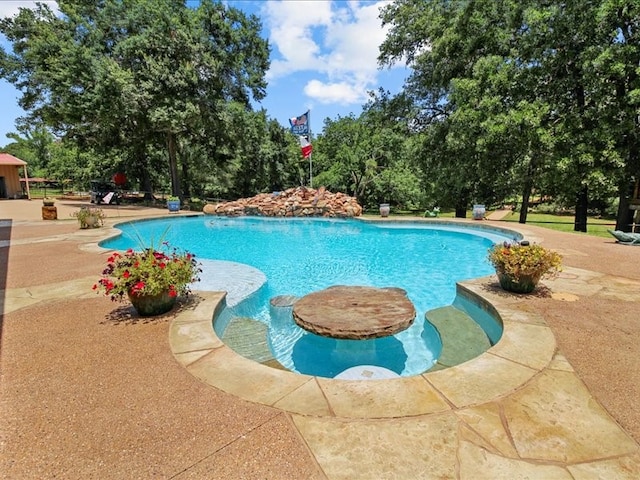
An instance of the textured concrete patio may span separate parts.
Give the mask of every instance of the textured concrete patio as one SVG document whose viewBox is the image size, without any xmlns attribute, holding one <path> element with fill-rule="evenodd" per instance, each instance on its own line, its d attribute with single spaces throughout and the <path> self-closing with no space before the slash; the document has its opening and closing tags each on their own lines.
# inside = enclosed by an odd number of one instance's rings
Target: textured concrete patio
<svg viewBox="0 0 640 480">
<path fill-rule="evenodd" d="M 79 232 L 75 220 L 42 221 L 38 217 L 39 202 L 0 201 L 0 249 L 2 317 L 2 348 L 0 362 L 0 470 L 6 478 L 155 478 L 382 479 L 387 478 L 518 479 L 634 479 L 640 477 L 640 413 L 636 406 L 640 393 L 640 314 L 640 248 L 618 245 L 607 239 L 555 232 L 529 226 L 517 229 L 563 254 L 565 269 L 558 279 L 546 280 L 535 295 L 519 296 L 502 292 L 492 276 L 463 283 L 459 291 L 501 315 L 505 329 L 502 341 L 475 359 L 454 367 L 409 378 L 363 381 L 344 381 L 305 376 L 271 368 L 240 356 L 215 337 L 210 319 L 225 297 L 221 292 L 202 291 L 168 315 L 154 320 L 139 320 L 127 304 L 115 304 L 91 291 L 108 253 L 97 247 L 96 241 L 115 232 L 109 228 Z M 109 226 L 121 219 L 168 215 L 163 209 L 120 210 L 108 217 Z M 481 224 L 507 225 L 486 221 Z"/>
</svg>

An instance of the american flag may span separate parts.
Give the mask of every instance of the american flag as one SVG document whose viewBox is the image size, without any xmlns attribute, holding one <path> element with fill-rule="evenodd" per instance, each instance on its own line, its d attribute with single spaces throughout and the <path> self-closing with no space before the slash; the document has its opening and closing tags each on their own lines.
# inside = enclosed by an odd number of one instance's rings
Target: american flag
<svg viewBox="0 0 640 480">
<path fill-rule="evenodd" d="M 308 111 L 299 116 L 290 118 L 289 121 L 291 126 L 291 130 L 293 134 L 300 135 L 305 135 L 309 134 L 309 111 Z"/>
</svg>

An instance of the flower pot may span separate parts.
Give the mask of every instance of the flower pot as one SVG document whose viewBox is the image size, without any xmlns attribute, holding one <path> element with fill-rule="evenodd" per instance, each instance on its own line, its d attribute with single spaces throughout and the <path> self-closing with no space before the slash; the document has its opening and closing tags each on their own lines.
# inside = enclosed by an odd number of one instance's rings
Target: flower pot
<svg viewBox="0 0 640 480">
<path fill-rule="evenodd" d="M 380 210 L 380 215 L 383 217 L 388 217 L 388 216 L 390 212 L 390 205 L 386 203 L 381 203 L 379 208 Z"/>
<path fill-rule="evenodd" d="M 496 272 L 501 286 L 504 290 L 516 293 L 530 293 L 534 291 L 542 275 L 526 276 L 520 276 L 517 280 L 512 276 L 505 273 Z"/>
<path fill-rule="evenodd" d="M 180 201 L 178 200 L 167 200 L 167 207 L 170 213 L 171 212 L 179 212 L 180 208 Z"/>
<path fill-rule="evenodd" d="M 83 206 L 77 211 L 70 215 L 74 217 L 78 220 L 79 225 L 81 229 L 98 228 L 103 225 L 103 220 L 106 216 L 102 210 L 98 207 L 87 207 Z"/>
<path fill-rule="evenodd" d="M 84 218 L 84 219 L 80 221 L 80 229 L 98 228 L 100 225 L 100 221 L 97 215 L 89 215 Z"/>
<path fill-rule="evenodd" d="M 160 315 L 170 311 L 175 305 L 177 297 L 169 295 L 168 291 L 154 295 L 142 294 L 142 295 L 129 292 L 128 295 L 130 301 L 137 313 L 141 316 L 151 316 Z"/>
</svg>

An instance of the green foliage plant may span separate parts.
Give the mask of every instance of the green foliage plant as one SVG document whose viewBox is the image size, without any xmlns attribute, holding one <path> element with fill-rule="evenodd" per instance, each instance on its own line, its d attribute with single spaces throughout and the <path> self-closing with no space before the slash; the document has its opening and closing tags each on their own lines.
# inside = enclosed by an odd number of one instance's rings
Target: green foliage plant
<svg viewBox="0 0 640 480">
<path fill-rule="evenodd" d="M 427 176 L 424 183 L 433 190 L 430 194 L 444 206 L 454 205 L 459 214 L 474 198 L 486 204 L 516 194 L 521 195 L 520 222 L 526 223 L 530 198 L 536 189 L 576 205 L 574 231 L 587 231 L 587 212 L 590 202 L 617 194 L 619 201 L 616 223 L 618 229 L 629 223 L 629 180 L 638 176 L 640 144 L 638 110 L 640 83 L 637 67 L 640 62 L 640 3 L 630 0 L 594 2 L 427 2 L 409 0 L 389 2 L 381 9 L 380 18 L 389 33 L 380 47 L 379 65 L 391 67 L 398 61 L 405 61 L 412 71 L 405 84 L 403 94 L 413 102 L 413 116 L 406 123 L 419 130 L 415 153 L 416 162 Z"/>
<path fill-rule="evenodd" d="M 196 198 L 190 198 L 186 206 L 189 210 L 196 211 L 202 211 L 206 203 L 204 200 Z"/>
<path fill-rule="evenodd" d="M 123 254 L 115 252 L 108 257 L 106 267 L 103 271 L 100 279 L 93 286 L 93 291 L 102 292 L 113 301 L 123 301 L 131 295 L 157 295 L 166 292 L 172 297 L 183 295 L 187 296 L 191 293 L 190 284 L 199 280 L 198 274 L 202 271 L 197 261 L 194 254 L 172 247 L 166 242 L 161 242 L 161 249 L 151 246 L 139 251 L 129 249 Z"/>
<path fill-rule="evenodd" d="M 77 211 L 72 213 L 71 216 L 75 217 L 78 221 L 81 229 L 96 228 L 101 227 L 104 223 L 104 218 L 106 218 L 106 215 L 102 209 L 98 207 L 91 207 L 83 206 Z"/>
<path fill-rule="evenodd" d="M 550 278 L 556 276 L 561 269 L 561 265 L 562 259 L 561 255 L 554 251 L 537 244 L 525 244 L 505 242 L 501 244 L 495 244 L 488 252 L 488 259 L 495 269 L 498 274 L 503 274 L 507 275 L 517 282 L 524 278 L 532 278 L 538 280 L 545 277 Z"/>
</svg>

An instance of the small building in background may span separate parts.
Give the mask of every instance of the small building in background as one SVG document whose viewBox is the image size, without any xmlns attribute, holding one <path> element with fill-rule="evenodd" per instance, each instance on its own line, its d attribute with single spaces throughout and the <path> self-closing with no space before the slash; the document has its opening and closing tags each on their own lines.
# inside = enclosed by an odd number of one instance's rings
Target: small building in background
<svg viewBox="0 0 640 480">
<path fill-rule="evenodd" d="M 23 188 L 20 179 L 20 169 L 23 168 L 24 178 L 28 180 L 27 167 L 26 162 L 6 153 L 0 153 L 0 199 L 14 198 L 12 199 L 22 198 L 23 194 Z M 28 181 L 25 181 L 27 198 L 30 198 L 29 187 Z"/>
</svg>

